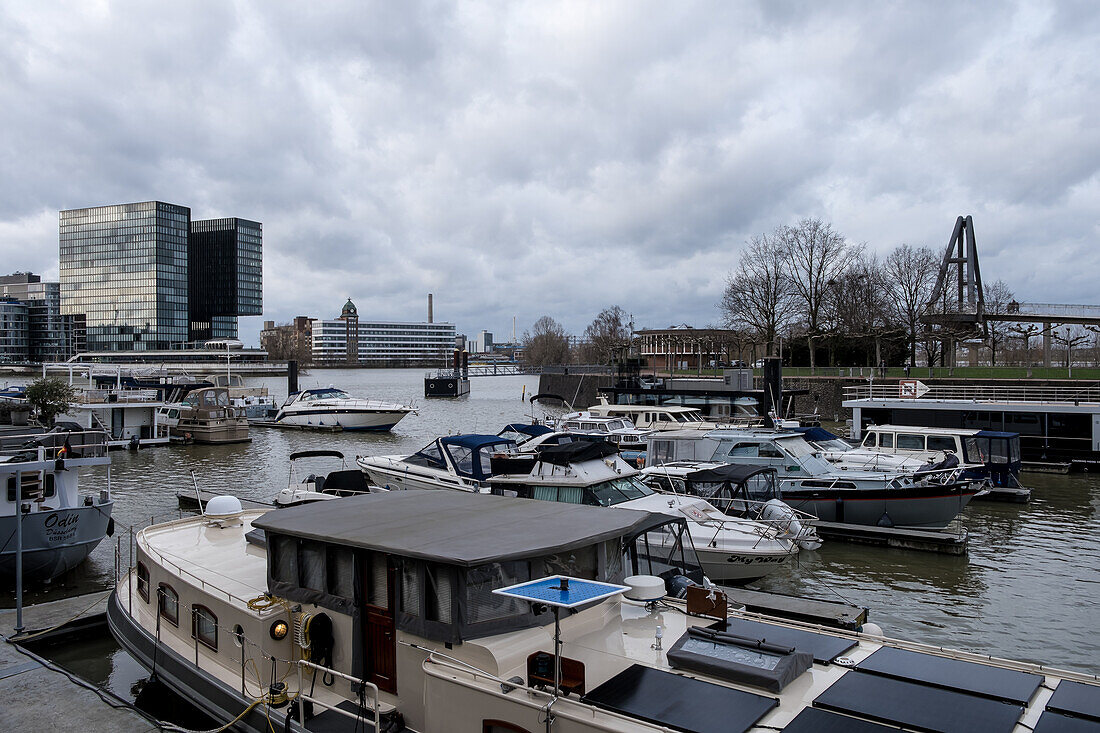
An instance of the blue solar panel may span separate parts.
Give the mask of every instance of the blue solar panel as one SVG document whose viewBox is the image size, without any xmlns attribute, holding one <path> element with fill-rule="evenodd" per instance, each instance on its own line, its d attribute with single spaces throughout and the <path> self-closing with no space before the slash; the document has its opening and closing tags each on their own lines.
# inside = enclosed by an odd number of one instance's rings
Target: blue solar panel
<svg viewBox="0 0 1100 733">
<path fill-rule="evenodd" d="M 613 596 L 628 590 L 626 586 L 567 577 L 558 575 L 494 590 L 495 594 L 566 608 L 571 608 Z"/>
<path fill-rule="evenodd" d="M 1100 722 L 1084 718 L 1076 718 L 1046 710 L 1043 713 L 1034 729 L 1034 733 L 1100 733 Z"/>
</svg>

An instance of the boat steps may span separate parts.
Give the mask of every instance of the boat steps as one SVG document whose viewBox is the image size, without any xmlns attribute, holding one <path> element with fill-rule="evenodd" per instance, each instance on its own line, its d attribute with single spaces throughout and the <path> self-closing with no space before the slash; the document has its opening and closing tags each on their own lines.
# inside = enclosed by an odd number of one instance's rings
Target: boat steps
<svg viewBox="0 0 1100 733">
<path fill-rule="evenodd" d="M 965 529 L 958 533 L 953 532 L 880 527 L 833 522 L 815 521 L 813 525 L 820 537 L 828 541 L 842 541 L 903 549 L 924 551 L 952 555 L 966 555 L 968 546 L 968 534 Z"/>
<path fill-rule="evenodd" d="M 971 501 L 1003 502 L 1025 504 L 1031 501 L 1032 490 L 1027 488 L 992 487 L 985 493 L 973 497 Z"/>
<path fill-rule="evenodd" d="M 1038 473 L 1059 474 L 1069 474 L 1072 464 L 1068 462 L 1044 462 L 1024 461 L 1021 466 L 1022 471 Z"/>
</svg>

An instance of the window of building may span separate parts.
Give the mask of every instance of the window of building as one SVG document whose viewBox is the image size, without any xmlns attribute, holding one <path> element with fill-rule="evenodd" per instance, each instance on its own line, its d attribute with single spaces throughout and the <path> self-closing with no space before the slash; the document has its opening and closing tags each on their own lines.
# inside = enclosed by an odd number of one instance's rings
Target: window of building
<svg viewBox="0 0 1100 733">
<path fill-rule="evenodd" d="M 149 602 L 149 572 L 147 566 L 140 561 L 137 566 L 137 589 L 140 596 L 145 602 Z"/>
<path fill-rule="evenodd" d="M 179 597 L 175 590 L 168 584 L 161 583 L 158 588 L 158 614 L 174 626 L 178 626 L 178 615 Z"/>
<path fill-rule="evenodd" d="M 216 652 L 218 647 L 217 630 L 217 618 L 207 607 L 197 604 L 192 606 L 192 637 Z"/>
</svg>

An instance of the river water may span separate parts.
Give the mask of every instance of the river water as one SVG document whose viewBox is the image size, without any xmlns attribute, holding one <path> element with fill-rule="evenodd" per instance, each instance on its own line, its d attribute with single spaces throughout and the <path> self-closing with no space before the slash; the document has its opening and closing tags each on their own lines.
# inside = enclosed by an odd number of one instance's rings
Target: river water
<svg viewBox="0 0 1100 733">
<path fill-rule="evenodd" d="M 845 600 L 871 609 L 871 617 L 889 636 L 992 655 L 1096 672 L 1100 658 L 1100 488 L 1100 476 L 1092 474 L 1059 475 L 1025 474 L 1025 483 L 1035 489 L 1031 504 L 972 503 L 961 518 L 970 535 L 970 553 L 965 558 L 828 541 L 818 552 L 803 552 L 795 564 L 758 584 L 765 590 Z M 178 516 L 176 492 L 193 491 L 192 470 L 201 488 L 268 501 L 288 482 L 288 455 L 296 450 L 324 448 L 342 451 L 350 468 L 356 455 L 412 452 L 443 433 L 496 432 L 507 422 L 529 421 L 533 409 L 524 398 L 537 392 L 537 376 L 473 378 L 471 395 L 455 400 L 424 400 L 421 370 L 314 370 L 300 377 L 301 388 L 334 384 L 358 396 L 414 403 L 420 408 L 388 433 L 318 433 L 252 428 L 252 443 L 227 446 L 179 446 L 114 453 L 110 474 L 123 567 L 127 566 L 128 527 Z M 51 587 L 30 589 L 26 603 L 109 588 L 113 580 L 115 542 L 105 541 L 82 567 Z M 90 648 L 67 661 L 127 698 L 142 672 L 121 652 Z M 84 491 L 97 489 L 108 480 L 105 469 L 87 470 L 80 480 Z M 286 394 L 285 378 L 254 378 L 250 384 L 264 384 L 281 403 Z M 311 459 L 322 473 L 335 467 L 323 459 Z"/>
</svg>

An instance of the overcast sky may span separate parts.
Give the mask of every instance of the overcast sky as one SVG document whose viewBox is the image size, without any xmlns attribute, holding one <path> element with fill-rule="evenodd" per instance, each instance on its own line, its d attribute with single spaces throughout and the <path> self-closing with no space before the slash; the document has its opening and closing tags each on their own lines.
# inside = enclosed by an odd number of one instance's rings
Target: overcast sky
<svg viewBox="0 0 1100 733">
<path fill-rule="evenodd" d="M 349 295 L 365 318 L 424 320 L 426 293 L 435 293 L 435 314 L 471 336 L 484 327 L 502 340 L 548 313 L 577 333 L 607 305 L 622 305 L 640 327 L 715 323 L 723 281 L 748 236 L 809 216 L 825 218 L 845 236 L 883 254 L 902 242 L 945 248 L 957 214 L 973 214 L 984 280 L 1005 279 L 1022 302 L 1095 302 L 1100 265 L 1100 11 L 1096 2 L 1024 3 L 614 3 L 210 2 L 0 2 L 0 271 L 31 270 L 57 278 L 58 209 L 154 199 L 189 205 L 194 219 L 236 215 L 264 223 L 264 318 L 282 322 L 298 314 L 334 318 Z M 255 341 L 261 318 L 242 319 L 242 339 Z"/>
</svg>

